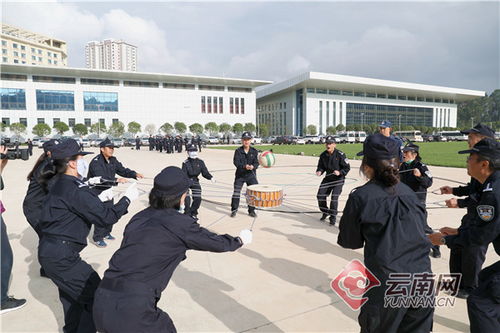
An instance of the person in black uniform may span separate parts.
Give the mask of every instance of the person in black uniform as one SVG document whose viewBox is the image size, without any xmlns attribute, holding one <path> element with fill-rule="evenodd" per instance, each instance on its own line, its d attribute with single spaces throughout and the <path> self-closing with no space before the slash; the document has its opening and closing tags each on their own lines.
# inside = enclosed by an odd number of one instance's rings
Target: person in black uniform
<svg viewBox="0 0 500 333">
<path fill-rule="evenodd" d="M 87 238 L 92 224 L 102 226 L 115 223 L 126 213 L 131 200 L 137 199 L 139 193 L 134 183 L 127 190 L 124 197 L 114 206 L 105 205 L 97 196 L 81 179 L 86 177 L 87 165 L 82 156 L 89 153 L 81 151 L 77 142 L 73 139 L 67 139 L 52 148 L 52 155 L 54 170 L 59 177 L 50 190 L 45 202 L 40 221 L 41 230 L 44 236 L 40 239 L 38 250 L 38 259 L 48 277 L 53 281 L 58 288 L 61 302 L 63 307 L 65 323 L 63 332 L 97 332 L 92 317 L 92 309 L 94 294 L 100 281 L 99 276 L 89 264 L 82 260 L 79 254 L 87 245 Z"/>
<path fill-rule="evenodd" d="M 233 163 L 236 168 L 235 174 L 234 189 L 231 204 L 231 217 L 235 217 L 238 210 L 240 199 L 240 195 L 244 182 L 248 186 L 258 184 L 256 176 L 256 171 L 259 165 L 258 158 L 258 152 L 255 148 L 251 147 L 252 136 L 250 132 L 244 132 L 241 137 L 242 141 L 242 146 L 236 149 L 233 158 Z M 251 217 L 256 217 L 255 207 L 251 206 L 248 206 L 248 212 Z"/>
<path fill-rule="evenodd" d="M 317 176 L 322 176 L 326 171 L 326 175 L 322 181 L 318 190 L 317 195 L 318 206 L 323 214 L 320 220 L 324 221 L 329 215 L 330 225 L 334 226 L 336 222 L 338 204 L 338 200 L 341 193 L 345 177 L 350 170 L 349 162 L 345 154 L 341 151 L 336 149 L 336 143 L 333 136 L 327 136 L 325 139 L 325 144 L 326 150 L 320 155 L 316 172 Z M 330 210 L 328 209 L 327 202 L 327 197 L 331 194 Z"/>
<path fill-rule="evenodd" d="M 141 145 L 141 141 L 139 137 L 140 136 L 136 136 L 135 143 L 135 148 L 136 150 L 140 150 Z"/>
<path fill-rule="evenodd" d="M 104 180 L 100 184 L 93 187 L 92 189 L 98 196 L 105 191 L 108 191 L 104 202 L 107 207 L 112 207 L 114 202 L 111 188 L 119 183 L 125 183 L 129 180 L 125 179 L 126 178 L 131 178 L 135 179 L 144 177 L 143 175 L 125 167 L 113 156 L 115 147 L 108 137 L 100 143 L 100 154 L 93 158 L 89 167 L 88 178 L 100 177 Z M 101 247 L 106 247 L 107 245 L 104 240 L 113 240 L 116 238 L 111 235 L 112 228 L 112 224 L 105 225 L 96 225 L 94 230 L 93 239 L 96 246 Z M 120 176 L 124 178 L 115 178 L 116 173 Z"/>
<path fill-rule="evenodd" d="M 492 243 L 496 253 L 500 256 L 500 143 L 493 139 L 486 138 L 474 145 L 471 149 L 458 152 L 462 154 L 470 154 L 467 160 L 467 170 L 469 175 L 478 181 L 481 185 L 478 195 L 476 209 L 471 213 L 471 222 L 465 225 L 461 225 L 458 229 L 447 227 L 440 228 L 440 232 L 428 235 L 433 244 L 447 245 L 451 249 L 458 247 L 487 246 Z M 468 312 L 470 323 L 470 332 L 475 333 L 489 333 L 500 332 L 500 262 L 498 259 L 494 264 L 483 269 L 479 274 L 479 282 L 477 288 L 471 291 L 467 299 Z"/>
<path fill-rule="evenodd" d="M 33 154 L 33 143 L 31 139 L 29 139 L 27 140 L 28 152 L 29 156 L 32 156 Z"/>
<path fill-rule="evenodd" d="M 164 169 L 154 178 L 154 185 L 149 195 L 149 207 L 136 214 L 125 228 L 123 241 L 120 248 L 113 256 L 96 293 L 94 305 L 94 318 L 98 332 L 114 333 L 133 332 L 176 332 L 175 326 L 167 313 L 156 307 L 162 292 L 167 286 L 175 269 L 186 257 L 186 253 L 188 249 L 215 252 L 235 251 L 243 245 L 251 243 L 252 235 L 251 230 L 243 230 L 239 237 L 215 234 L 202 227 L 192 218 L 179 212 L 191 182 L 181 169 L 173 166 Z"/>
<path fill-rule="evenodd" d="M 486 257 L 487 246 L 481 245 L 472 245 L 470 246 L 463 246 L 451 247 L 450 252 L 449 266 L 451 273 L 461 273 L 460 290 L 456 297 L 463 298 L 467 298 L 470 292 L 478 286 L 478 276 Z M 449 186 L 441 187 L 441 194 L 452 194 L 459 197 L 466 196 L 462 199 L 451 198 L 445 202 L 449 208 L 467 208 L 467 214 L 462 218 L 461 225 L 465 227 L 469 223 L 474 220 L 479 196 L 481 192 L 482 184 L 474 178 L 472 176 L 470 182 L 465 186 L 461 186 L 453 188 Z M 468 143 L 470 149 L 480 141 L 486 138 L 490 138 L 494 139 L 495 132 L 489 127 L 479 123 L 474 127 L 466 131 L 461 132 L 468 135 Z"/>
<path fill-rule="evenodd" d="M 154 138 L 150 135 L 148 139 L 149 147 L 149 151 L 153 151 L 154 149 L 155 144 L 154 142 Z"/>
<path fill-rule="evenodd" d="M 202 189 L 198 178 L 200 174 L 205 178 L 212 181 L 214 184 L 215 180 L 209 172 L 203 160 L 198 158 L 197 150 L 196 146 L 192 145 L 187 148 L 188 155 L 188 159 L 185 160 L 182 165 L 182 169 L 189 179 L 191 179 L 192 183 L 191 187 L 190 185 L 192 201 L 189 195 L 186 197 L 185 204 L 185 214 L 189 215 L 193 218 L 197 220 L 198 210 L 201 204 L 202 199 L 201 198 Z"/>
<path fill-rule="evenodd" d="M 363 296 L 369 298 L 361 309 L 358 319 L 362 332 L 431 332 L 434 307 L 399 307 L 383 306 L 390 273 L 431 273 L 429 253 L 431 245 L 425 234 L 426 212 L 424 205 L 410 188 L 399 181 L 398 170 L 400 146 L 396 141 L 377 133 L 367 137 L 364 143 L 362 152 L 363 158 L 360 170 L 369 180 L 366 184 L 357 188 L 351 192 L 340 220 L 338 242 L 341 247 L 353 249 L 364 248 L 364 264 L 380 282 L 380 286 L 368 290 Z M 409 296 L 409 286 L 401 286 L 402 289 L 406 288 Z"/>
<path fill-rule="evenodd" d="M 417 196 L 422 203 L 426 206 L 427 189 L 432 186 L 433 180 L 432 175 L 428 168 L 421 160 L 419 152 L 419 146 L 410 142 L 403 149 L 403 163 L 400 164 L 399 173 L 400 181 L 409 186 L 412 190 L 416 192 Z M 438 245 L 432 247 L 430 255 L 435 258 L 440 258 L 441 256 L 440 249 Z M 426 224 L 426 233 L 429 234 L 433 233 L 432 228 Z"/>
</svg>

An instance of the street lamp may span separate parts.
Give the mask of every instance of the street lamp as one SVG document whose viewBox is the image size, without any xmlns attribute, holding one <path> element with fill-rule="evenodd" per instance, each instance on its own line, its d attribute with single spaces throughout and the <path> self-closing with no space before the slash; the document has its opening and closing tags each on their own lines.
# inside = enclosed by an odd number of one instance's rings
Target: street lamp
<svg viewBox="0 0 500 333">
<path fill-rule="evenodd" d="M 361 131 L 365 130 L 364 129 L 363 127 L 364 123 L 363 121 L 364 119 L 364 113 L 361 113 Z"/>
<path fill-rule="evenodd" d="M 401 131 L 401 119 L 402 115 L 400 115 L 402 114 L 398 115 L 398 130 Z"/>
</svg>

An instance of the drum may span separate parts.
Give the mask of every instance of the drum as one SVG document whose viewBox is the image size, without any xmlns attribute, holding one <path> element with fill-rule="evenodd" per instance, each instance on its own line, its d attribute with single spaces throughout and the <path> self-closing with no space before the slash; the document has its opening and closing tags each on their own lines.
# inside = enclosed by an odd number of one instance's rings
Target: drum
<svg viewBox="0 0 500 333">
<path fill-rule="evenodd" d="M 281 187 L 273 185 L 265 185 L 255 184 L 247 187 L 246 195 L 247 201 L 247 205 L 255 207 L 266 207 L 268 208 L 281 206 L 283 199 L 283 191 Z"/>
</svg>

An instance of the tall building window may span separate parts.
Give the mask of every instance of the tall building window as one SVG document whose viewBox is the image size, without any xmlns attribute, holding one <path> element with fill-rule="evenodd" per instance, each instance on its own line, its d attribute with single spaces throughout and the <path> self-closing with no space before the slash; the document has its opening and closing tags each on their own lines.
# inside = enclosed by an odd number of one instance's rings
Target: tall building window
<svg viewBox="0 0 500 333">
<path fill-rule="evenodd" d="M 202 113 L 206 113 L 205 100 L 205 96 L 202 96 L 201 99 L 201 111 Z"/>
<path fill-rule="evenodd" d="M 244 98 L 239 99 L 241 100 L 241 114 L 244 114 L 245 113 L 245 109 Z"/>
<path fill-rule="evenodd" d="M 45 124 L 45 119 L 43 118 L 37 118 L 37 124 Z"/>
<path fill-rule="evenodd" d="M 239 114 L 239 98 L 235 98 L 235 113 L 238 114 Z"/>
<path fill-rule="evenodd" d="M 2 54 L 7 54 L 7 49 L 2 49 Z"/>
<path fill-rule="evenodd" d="M 233 97 L 231 97 L 230 100 L 230 104 L 229 106 L 230 110 L 230 114 L 233 114 L 234 113 L 233 106 Z"/>
<path fill-rule="evenodd" d="M 2 41 L 2 46 L 6 46 L 7 45 L 7 41 L 3 40 Z"/>
<path fill-rule="evenodd" d="M 53 118 L 53 125 L 54 127 L 56 123 L 60 122 L 60 118 Z"/>
<path fill-rule="evenodd" d="M 27 127 L 28 125 L 27 118 L 21 118 L 20 117 L 19 122 Z"/>
<path fill-rule="evenodd" d="M 18 57 L 19 55 L 20 54 L 16 51 L 13 52 L 13 53 L 15 57 Z"/>
<path fill-rule="evenodd" d="M 4 88 L 0 88 L 1 98 L 1 109 L 8 110 L 26 110 L 26 103 L 25 90 L 23 89 Z"/>
<path fill-rule="evenodd" d="M 212 106 L 211 97 L 207 97 L 207 108 L 208 113 L 212 113 Z"/>
<path fill-rule="evenodd" d="M 21 45 L 21 50 L 25 50 L 27 48 L 23 45 Z"/>
<path fill-rule="evenodd" d="M 2 124 L 7 125 L 5 126 L 10 126 L 10 118 L 2 118 Z"/>
<path fill-rule="evenodd" d="M 212 99 L 213 103 L 213 112 L 216 113 L 218 112 L 217 103 L 217 97 L 214 96 Z"/>
<path fill-rule="evenodd" d="M 74 91 L 66 91 L 44 90 L 36 90 L 37 110 L 74 111 Z"/>
<path fill-rule="evenodd" d="M 68 121 L 68 126 L 71 128 L 75 126 L 75 118 L 69 118 Z"/>
<path fill-rule="evenodd" d="M 118 110 L 118 93 L 112 92 L 84 92 L 83 95 L 84 107 L 84 111 L 94 111 L 117 112 Z"/>
<path fill-rule="evenodd" d="M 18 48 L 18 44 L 17 43 L 13 43 L 13 48 Z"/>
<path fill-rule="evenodd" d="M 85 126 L 90 127 L 91 125 L 91 119 L 89 118 L 85 118 L 84 121 Z"/>
<path fill-rule="evenodd" d="M 223 97 L 219 97 L 219 113 L 222 114 L 223 112 Z"/>
<path fill-rule="evenodd" d="M 112 120 L 112 124 L 118 124 L 119 120 L 120 119 L 115 119 L 117 118 L 113 119 Z"/>
</svg>

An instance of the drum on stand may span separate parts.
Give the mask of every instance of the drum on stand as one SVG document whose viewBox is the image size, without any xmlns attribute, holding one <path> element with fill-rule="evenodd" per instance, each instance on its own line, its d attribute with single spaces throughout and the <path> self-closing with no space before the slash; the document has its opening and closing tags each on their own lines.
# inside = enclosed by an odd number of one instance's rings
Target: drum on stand
<svg viewBox="0 0 500 333">
<path fill-rule="evenodd" d="M 247 187 L 246 196 L 248 206 L 269 208 L 281 206 L 283 199 L 283 191 L 281 187 L 274 185 L 266 185 L 256 184 Z"/>
</svg>

